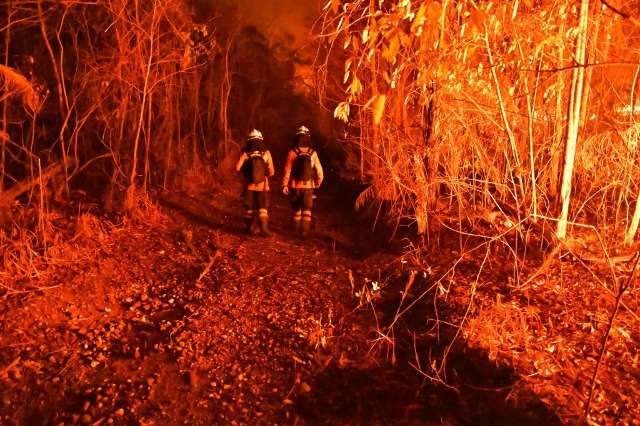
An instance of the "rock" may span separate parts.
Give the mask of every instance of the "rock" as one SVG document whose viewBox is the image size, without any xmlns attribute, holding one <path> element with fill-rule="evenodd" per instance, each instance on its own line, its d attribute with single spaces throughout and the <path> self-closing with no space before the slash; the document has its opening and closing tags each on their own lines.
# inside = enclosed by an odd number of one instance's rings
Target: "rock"
<svg viewBox="0 0 640 426">
<path fill-rule="evenodd" d="M 81 419 L 81 422 L 84 424 L 91 424 L 92 422 L 92 416 L 88 414 L 84 414 Z"/>
<path fill-rule="evenodd" d="M 116 410 L 114 414 L 119 417 L 120 417 L 124 416 L 125 412 L 126 411 L 122 408 L 120 408 Z"/>
</svg>

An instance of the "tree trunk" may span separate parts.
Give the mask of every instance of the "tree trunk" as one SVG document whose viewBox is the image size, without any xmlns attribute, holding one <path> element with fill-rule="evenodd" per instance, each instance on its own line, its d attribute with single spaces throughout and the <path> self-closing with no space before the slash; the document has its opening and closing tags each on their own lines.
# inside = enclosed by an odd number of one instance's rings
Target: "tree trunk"
<svg viewBox="0 0 640 426">
<path fill-rule="evenodd" d="M 586 57 L 586 40 L 589 12 L 589 0 L 581 0 L 580 16 L 576 49 L 576 58 L 577 66 L 573 69 L 572 78 L 567 135 L 565 147 L 565 157 L 562 180 L 561 193 L 561 198 L 562 206 L 557 228 L 557 237 L 564 240 L 566 233 L 572 187 L 572 181 L 577 142 L 580 127 L 581 107 L 583 96 L 585 69 L 584 65 Z"/>
<path fill-rule="evenodd" d="M 638 226 L 640 223 L 640 193 L 637 199 L 633 217 L 625 234 L 624 244 L 630 245 L 633 241 L 637 232 Z M 636 100 L 635 94 L 639 75 L 640 75 L 640 67 L 638 67 L 634 78 L 631 90 L 630 107 L 631 105 L 631 119 L 633 124 L 635 125 L 635 115 L 634 117 Z"/>
</svg>

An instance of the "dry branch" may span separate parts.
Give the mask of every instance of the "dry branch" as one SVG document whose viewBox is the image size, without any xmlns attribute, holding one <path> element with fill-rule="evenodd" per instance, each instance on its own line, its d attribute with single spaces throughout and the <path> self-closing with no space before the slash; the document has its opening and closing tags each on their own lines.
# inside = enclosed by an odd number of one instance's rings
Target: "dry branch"
<svg viewBox="0 0 640 426">
<path fill-rule="evenodd" d="M 16 198 L 39 185 L 45 185 L 51 179 L 58 174 L 64 171 L 64 166 L 62 162 L 57 162 L 47 168 L 40 174 L 20 182 L 0 194 L 0 208 L 7 208 L 13 203 Z M 67 167 L 72 167 L 75 163 L 74 159 L 69 159 Z"/>
</svg>

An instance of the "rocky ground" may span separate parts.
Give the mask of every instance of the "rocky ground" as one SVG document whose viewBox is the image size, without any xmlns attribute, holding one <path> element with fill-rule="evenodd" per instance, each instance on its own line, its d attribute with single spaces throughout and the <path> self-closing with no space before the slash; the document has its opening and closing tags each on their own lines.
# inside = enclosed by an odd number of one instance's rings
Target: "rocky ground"
<svg viewBox="0 0 640 426">
<path fill-rule="evenodd" d="M 448 356 L 447 386 L 423 375 L 431 361 L 429 357 L 445 350 L 437 339 L 454 335 L 444 327 L 436 339 L 427 321 L 430 311 L 416 310 L 401 316 L 396 327 L 388 328 L 411 293 L 414 300 L 429 289 L 435 271 L 397 257 L 351 216 L 331 209 L 329 195 L 319 198 L 318 222 L 312 238 L 299 240 L 288 227 L 285 199 L 275 196 L 272 210 L 274 237 L 249 237 L 243 233 L 233 192 L 216 192 L 163 196 L 164 203 L 150 204 L 135 218 L 104 218 L 87 214 L 60 220 L 59 226 L 70 238 L 53 246 L 47 268 L 31 279 L 3 284 L 0 302 L 0 424 L 298 424 L 551 424 L 560 422 L 534 395 L 516 402 L 507 398 L 518 377 L 509 367 L 497 367 L 484 352 L 457 343 Z M 451 303 L 451 308 L 438 311 L 443 319 L 465 307 L 464 303 Z M 406 345 L 407 338 L 419 343 Z"/>
</svg>

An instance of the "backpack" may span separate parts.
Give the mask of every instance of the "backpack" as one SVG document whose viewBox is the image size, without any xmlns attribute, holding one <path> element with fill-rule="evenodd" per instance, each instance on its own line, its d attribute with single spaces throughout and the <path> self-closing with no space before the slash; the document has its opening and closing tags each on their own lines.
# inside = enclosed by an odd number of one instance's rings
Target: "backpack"
<svg viewBox="0 0 640 426">
<path fill-rule="evenodd" d="M 303 182 L 312 180 L 313 178 L 312 156 L 314 152 L 312 149 L 308 149 L 305 153 L 299 147 L 294 149 L 296 156 L 292 169 L 292 174 L 293 178 L 297 181 Z"/>
<path fill-rule="evenodd" d="M 263 157 L 264 152 L 258 151 L 254 151 L 247 154 L 249 158 L 245 163 L 243 167 L 244 169 L 244 174 L 246 178 L 249 183 L 256 184 L 263 183 L 266 179 L 266 170 L 267 168 L 266 163 Z"/>
</svg>

